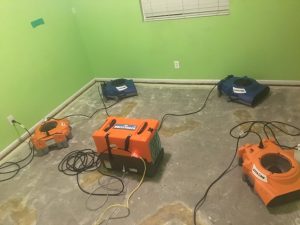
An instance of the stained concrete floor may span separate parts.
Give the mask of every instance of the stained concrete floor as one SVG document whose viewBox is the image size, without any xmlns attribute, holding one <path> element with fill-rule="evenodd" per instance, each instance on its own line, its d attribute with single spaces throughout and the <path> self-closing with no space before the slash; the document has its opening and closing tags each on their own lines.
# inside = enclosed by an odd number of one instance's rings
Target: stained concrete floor
<svg viewBox="0 0 300 225">
<path fill-rule="evenodd" d="M 192 225 L 192 209 L 207 187 L 224 169 L 232 158 L 235 147 L 235 140 L 230 137 L 228 133 L 230 128 L 239 123 L 246 120 L 277 120 L 296 124 L 300 123 L 300 116 L 299 87 L 272 87 L 270 96 L 261 104 L 254 108 L 227 102 L 214 91 L 204 111 L 195 115 L 179 118 L 167 118 L 160 133 L 162 144 L 165 150 L 165 158 L 158 172 L 154 178 L 147 178 L 139 190 L 135 193 L 130 202 L 130 216 L 124 219 L 110 220 L 106 224 L 147 225 Z M 100 112 L 91 119 L 77 118 L 71 118 L 74 138 L 70 142 L 70 148 L 52 151 L 47 155 L 34 159 L 32 163 L 18 174 L 14 179 L 0 184 L 0 225 L 7 225 L 17 224 L 22 225 L 87 225 L 93 223 L 103 209 L 92 211 L 87 210 L 85 204 L 88 196 L 78 189 L 75 178 L 60 173 L 57 169 L 58 164 L 65 155 L 74 149 L 95 148 L 90 135 L 102 124 L 106 117 L 104 112 Z M 266 208 L 258 198 L 241 179 L 241 169 L 236 167 L 212 188 L 203 207 L 199 211 L 199 224 L 206 225 L 300 225 L 300 201 L 290 203 L 271 210 Z M 126 99 L 109 110 L 112 115 L 125 117 L 161 119 L 162 115 L 168 112 L 175 113 L 188 112 L 197 108 L 201 105 L 211 86 L 151 84 L 137 84 L 139 96 Z M 103 107 L 98 95 L 96 84 L 58 114 L 61 116 L 76 113 L 90 114 L 97 108 Z M 100 175 L 96 172 L 82 175 L 80 181 L 85 188 L 92 190 L 95 186 Z M 127 194 L 135 187 L 140 177 L 134 174 L 127 174 L 125 178 Z M 8 157 L 14 159 L 21 158 L 28 150 L 27 144 L 22 144 Z M 104 201 L 106 197 L 92 197 L 88 203 L 90 207 L 95 207 Z M 109 198 L 104 208 L 110 204 L 124 201 L 124 196 Z M 240 143 L 256 142 L 255 137 L 250 137 Z M 121 210 L 113 212 L 116 217 L 125 213 Z M 288 138 L 287 141 L 295 143 L 300 141 Z"/>
</svg>

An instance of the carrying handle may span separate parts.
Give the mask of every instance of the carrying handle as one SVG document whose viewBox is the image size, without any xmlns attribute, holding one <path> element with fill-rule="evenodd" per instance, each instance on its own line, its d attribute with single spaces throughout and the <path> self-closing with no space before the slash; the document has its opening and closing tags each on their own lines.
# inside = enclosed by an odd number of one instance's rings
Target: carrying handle
<svg viewBox="0 0 300 225">
<path fill-rule="evenodd" d="M 145 130 L 148 125 L 148 124 L 149 123 L 145 122 L 142 127 L 138 132 L 137 134 L 140 135 L 142 132 L 143 134 L 144 129 Z"/>
<path fill-rule="evenodd" d="M 116 119 L 113 119 L 109 125 L 109 126 L 104 129 L 105 132 L 109 131 L 114 125 L 116 123 Z"/>
<path fill-rule="evenodd" d="M 109 134 L 108 132 L 105 136 L 105 137 L 107 148 L 109 155 L 109 160 L 111 161 L 113 157 L 112 154 L 112 150 L 110 144 L 109 138 Z"/>
<path fill-rule="evenodd" d="M 129 151 L 129 147 L 131 135 L 128 135 L 125 140 L 125 144 L 124 149 L 125 151 Z"/>
</svg>

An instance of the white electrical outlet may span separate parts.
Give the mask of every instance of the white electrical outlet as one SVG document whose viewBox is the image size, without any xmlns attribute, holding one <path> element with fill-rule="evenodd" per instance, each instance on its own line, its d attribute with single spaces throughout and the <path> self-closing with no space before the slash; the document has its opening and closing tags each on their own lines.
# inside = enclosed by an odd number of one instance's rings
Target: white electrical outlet
<svg viewBox="0 0 300 225">
<path fill-rule="evenodd" d="M 13 115 L 9 115 L 8 117 L 7 115 L 7 119 L 10 124 L 13 125 L 13 122 L 15 119 Z"/>
<path fill-rule="evenodd" d="M 174 63 L 174 67 L 175 69 L 179 69 L 180 67 L 180 62 L 177 60 L 175 60 Z"/>
</svg>

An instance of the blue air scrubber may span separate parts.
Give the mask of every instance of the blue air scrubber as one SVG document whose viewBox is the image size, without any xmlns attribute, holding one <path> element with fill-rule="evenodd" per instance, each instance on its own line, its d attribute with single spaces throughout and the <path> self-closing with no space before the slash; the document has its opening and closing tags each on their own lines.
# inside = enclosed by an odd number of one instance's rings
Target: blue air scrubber
<svg viewBox="0 0 300 225">
<path fill-rule="evenodd" d="M 246 76 L 242 77 L 237 77 L 233 75 L 229 75 L 224 79 L 219 82 L 218 87 L 218 88 L 220 95 L 225 95 L 229 98 L 229 102 L 230 101 L 241 103 L 250 106 L 254 106 L 256 105 L 264 99 L 268 94 L 270 90 L 271 89 L 267 86 L 259 83 L 254 79 L 250 78 Z"/>
<path fill-rule="evenodd" d="M 133 80 L 121 79 L 118 79 L 102 83 L 101 86 L 102 92 L 104 97 L 107 99 L 119 100 L 125 98 L 138 95 L 137 94 L 137 91 L 135 86 Z"/>
</svg>

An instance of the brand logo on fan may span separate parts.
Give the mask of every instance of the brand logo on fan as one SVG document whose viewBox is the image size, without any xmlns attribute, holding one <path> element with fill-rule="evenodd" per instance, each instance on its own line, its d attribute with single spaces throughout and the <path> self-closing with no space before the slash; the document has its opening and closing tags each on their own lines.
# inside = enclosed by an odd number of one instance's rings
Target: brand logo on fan
<svg viewBox="0 0 300 225">
<path fill-rule="evenodd" d="M 136 129 L 136 125 L 121 124 L 115 124 L 113 128 L 116 129 L 120 129 L 131 130 L 135 130 Z"/>
<path fill-rule="evenodd" d="M 119 91 L 122 91 L 127 89 L 128 87 L 125 85 L 121 85 L 123 86 L 118 86 L 115 88 Z"/>
<path fill-rule="evenodd" d="M 239 88 L 233 87 L 233 92 L 239 94 L 245 94 L 246 92 L 247 91 L 243 88 Z"/>
<path fill-rule="evenodd" d="M 258 170 L 256 166 L 255 167 L 255 163 L 254 165 L 253 163 L 252 172 L 256 177 L 264 182 L 268 182 L 267 180 L 267 176 Z"/>
</svg>

